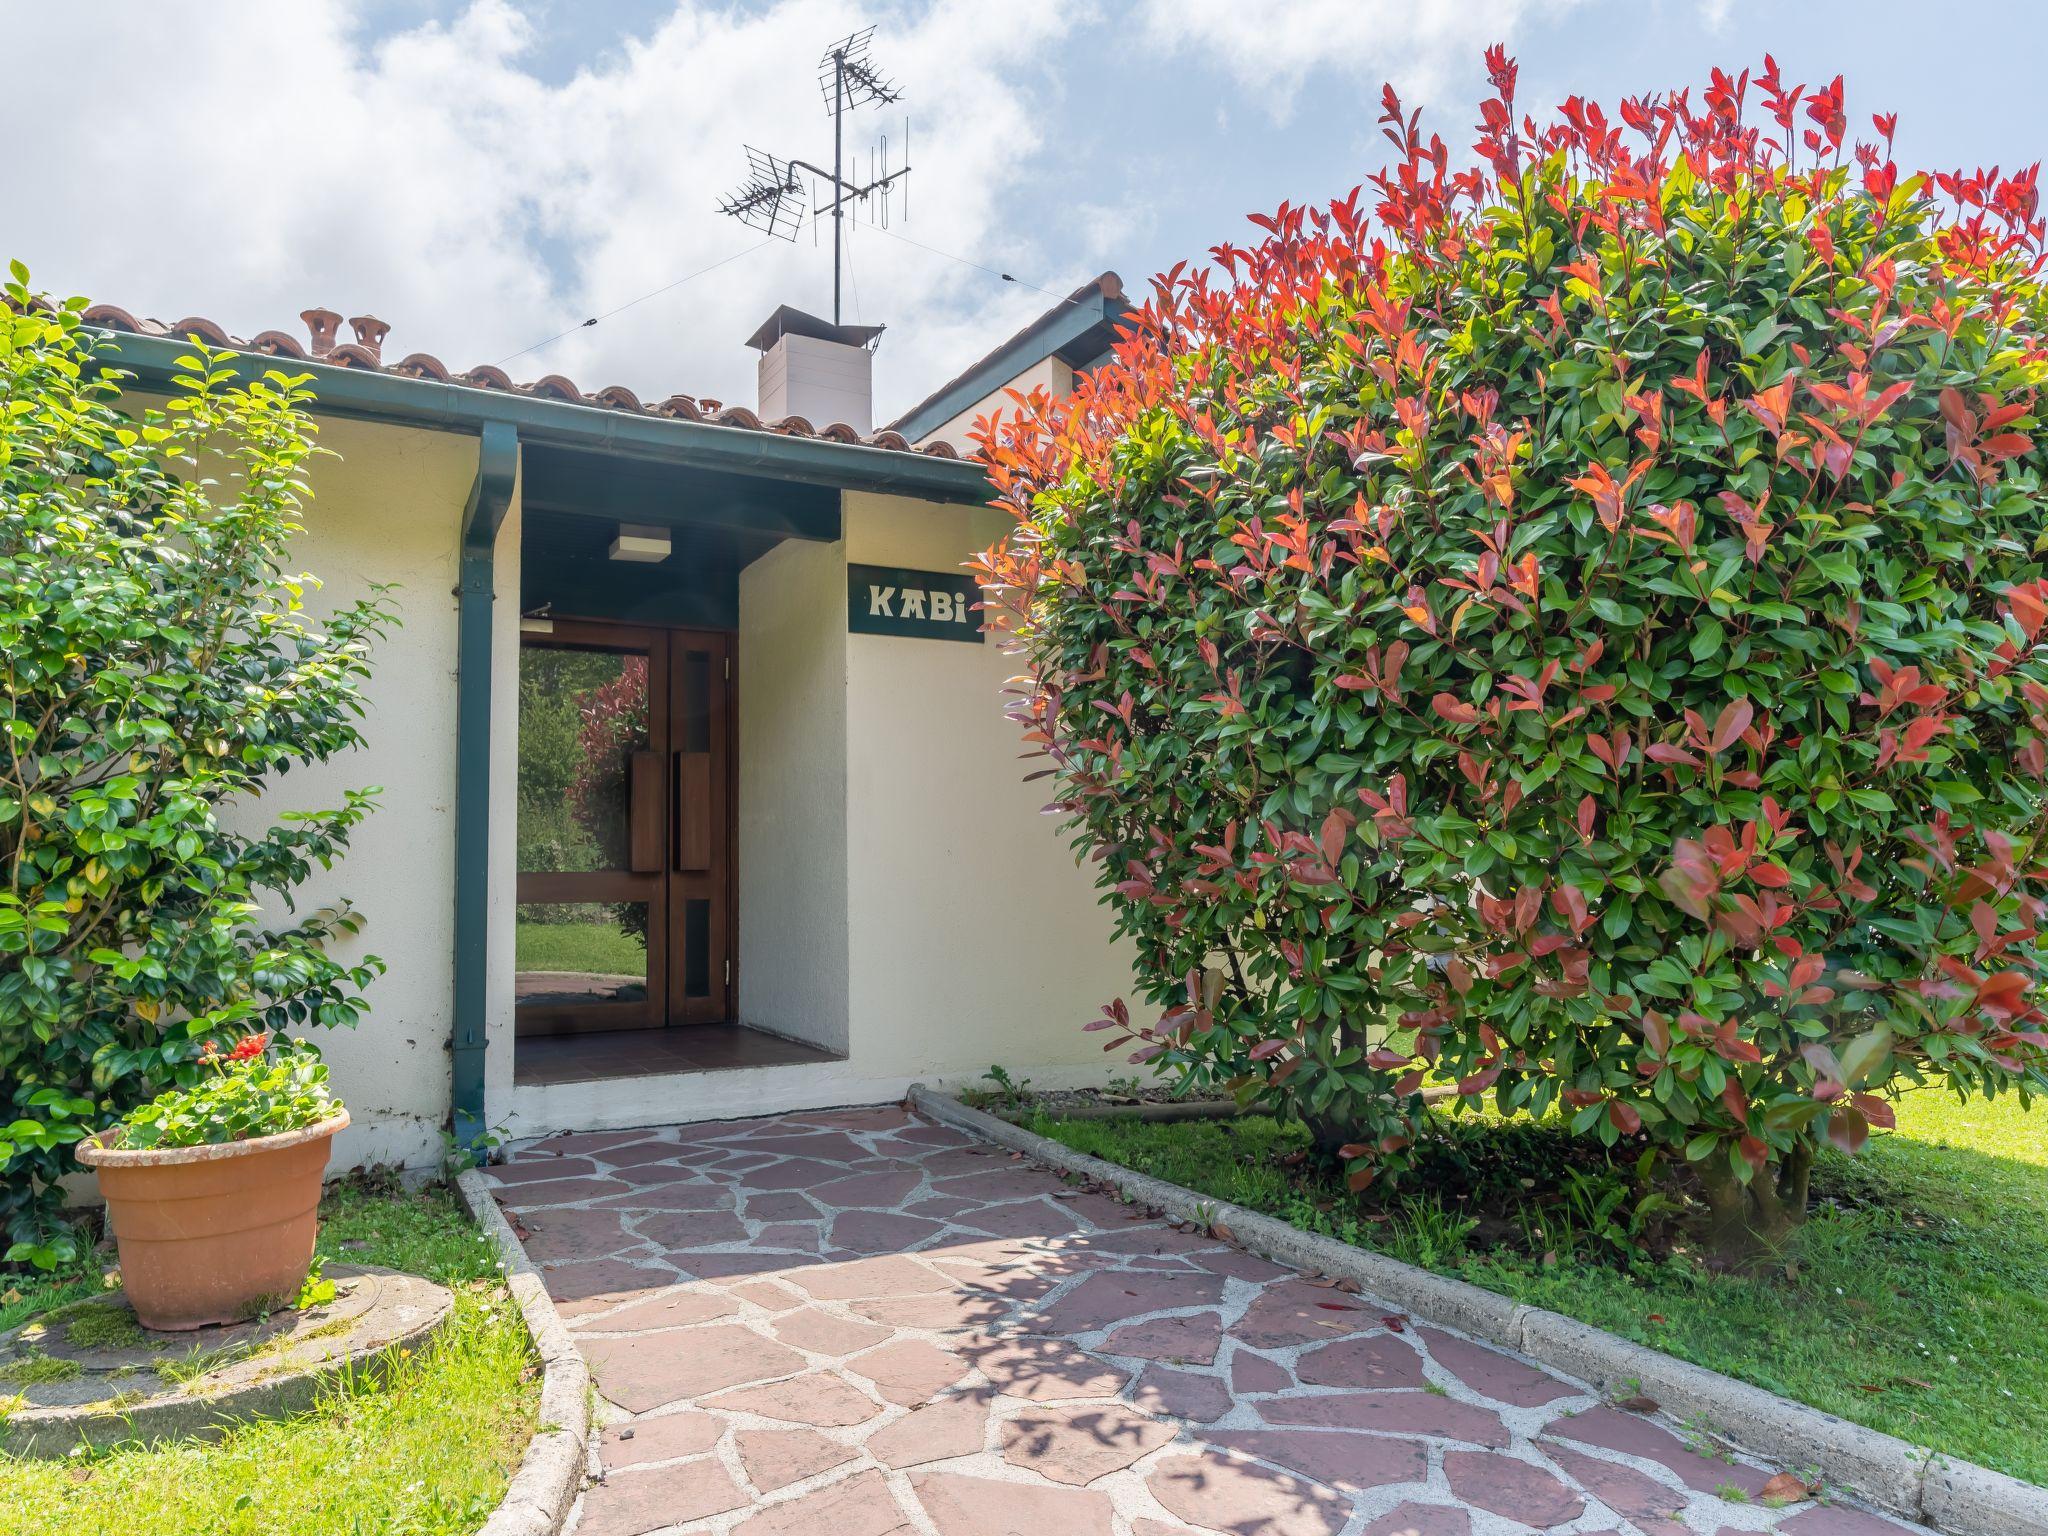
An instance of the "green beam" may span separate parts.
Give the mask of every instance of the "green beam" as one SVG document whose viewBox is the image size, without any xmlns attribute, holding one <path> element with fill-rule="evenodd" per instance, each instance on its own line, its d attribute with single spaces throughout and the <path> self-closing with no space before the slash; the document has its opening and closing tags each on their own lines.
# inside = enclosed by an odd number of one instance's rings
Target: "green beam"
<svg viewBox="0 0 2048 1536">
<path fill-rule="evenodd" d="M 498 536 L 509 510 L 519 468 L 520 438 L 513 424 L 496 420 L 481 423 L 478 473 L 463 514 L 458 599 L 458 679 L 454 1009 L 451 1046 L 453 1133 L 459 1147 L 472 1147 L 485 1132 L 488 954 L 494 563 Z"/>
</svg>

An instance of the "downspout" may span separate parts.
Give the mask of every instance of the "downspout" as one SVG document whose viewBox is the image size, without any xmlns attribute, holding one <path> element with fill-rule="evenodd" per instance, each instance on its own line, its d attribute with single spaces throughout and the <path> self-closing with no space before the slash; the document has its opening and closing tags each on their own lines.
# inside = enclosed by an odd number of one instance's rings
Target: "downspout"
<svg viewBox="0 0 2048 1536">
<path fill-rule="evenodd" d="M 482 425 L 478 472 L 462 518 L 458 608 L 458 745 L 455 846 L 454 1007 L 452 1034 L 452 1131 L 457 1148 L 472 1148 L 485 1132 L 486 1044 L 490 873 L 494 568 L 496 540 L 510 507 L 520 461 L 517 429 L 503 421 L 487 421 Z"/>
</svg>

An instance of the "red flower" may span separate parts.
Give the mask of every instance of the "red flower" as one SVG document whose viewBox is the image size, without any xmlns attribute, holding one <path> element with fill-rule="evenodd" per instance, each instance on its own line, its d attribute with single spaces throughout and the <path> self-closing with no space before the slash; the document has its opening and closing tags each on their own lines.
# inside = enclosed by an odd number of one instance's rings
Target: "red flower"
<svg viewBox="0 0 2048 1536">
<path fill-rule="evenodd" d="M 243 1037 L 228 1054 L 227 1061 L 233 1063 L 249 1060 L 261 1055 L 267 1047 L 270 1037 L 269 1032 L 261 1032 Z"/>
</svg>

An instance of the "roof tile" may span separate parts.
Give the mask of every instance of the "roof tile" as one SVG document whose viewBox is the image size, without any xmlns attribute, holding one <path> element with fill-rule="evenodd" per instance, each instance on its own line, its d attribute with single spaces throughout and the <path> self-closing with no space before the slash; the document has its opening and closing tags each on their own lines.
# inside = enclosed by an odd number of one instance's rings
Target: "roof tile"
<svg viewBox="0 0 2048 1536">
<path fill-rule="evenodd" d="M 375 371 L 399 377 L 566 402 L 596 409 L 706 423 L 737 430 L 758 431 L 954 460 L 961 456 L 945 442 L 915 449 L 900 433 L 887 429 L 864 435 L 844 421 L 817 425 L 797 415 L 766 423 L 753 409 L 704 397 L 674 394 L 650 406 L 624 385 L 611 385 L 586 394 L 564 375 L 550 374 L 528 384 L 517 384 L 499 367 L 485 363 L 457 373 L 432 354 L 413 351 L 394 364 L 384 364 L 380 350 L 391 326 L 371 315 L 348 319 L 352 340 L 340 340 L 341 313 L 316 306 L 300 313 L 311 335 L 309 344 L 275 328 L 264 330 L 247 339 L 236 338 L 209 317 L 191 316 L 169 325 L 110 304 L 94 304 L 83 312 L 84 323 L 112 331 L 160 338 L 197 336 L 209 345 L 292 360 Z"/>
</svg>

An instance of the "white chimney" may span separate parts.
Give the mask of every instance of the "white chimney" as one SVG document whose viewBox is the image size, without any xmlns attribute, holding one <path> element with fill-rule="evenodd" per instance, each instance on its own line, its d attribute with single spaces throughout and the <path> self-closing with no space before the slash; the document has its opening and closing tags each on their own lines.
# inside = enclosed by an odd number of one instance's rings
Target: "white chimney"
<svg viewBox="0 0 2048 1536">
<path fill-rule="evenodd" d="M 801 416 L 817 430 L 841 422 L 864 436 L 873 431 L 872 346 L 884 327 L 838 325 L 783 305 L 747 341 L 761 353 L 758 369 L 758 414 L 768 424 L 789 416 Z"/>
</svg>

